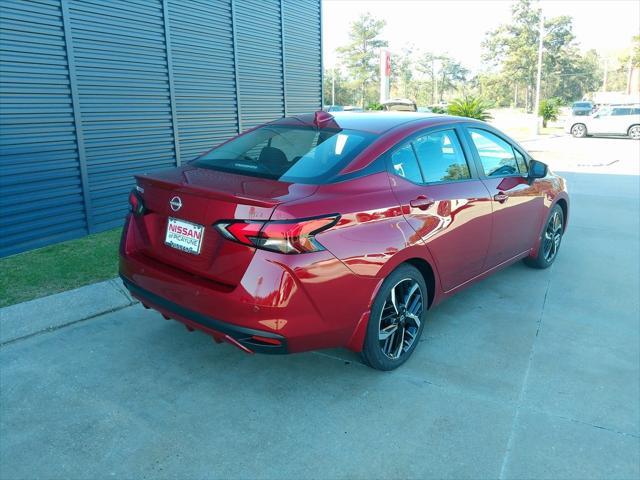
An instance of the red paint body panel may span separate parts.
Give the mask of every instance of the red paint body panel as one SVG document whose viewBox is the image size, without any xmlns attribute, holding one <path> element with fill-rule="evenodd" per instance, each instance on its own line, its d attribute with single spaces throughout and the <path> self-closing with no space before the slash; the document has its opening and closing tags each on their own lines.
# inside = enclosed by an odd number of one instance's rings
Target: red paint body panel
<svg viewBox="0 0 640 480">
<path fill-rule="evenodd" d="M 361 350 L 372 301 L 384 278 L 402 263 L 418 259 L 430 266 L 434 278 L 432 304 L 436 304 L 467 285 L 523 257 L 537 253 L 544 223 L 552 205 L 560 201 L 568 214 L 568 197 L 563 179 L 550 173 L 546 178 L 529 182 L 525 177 L 486 178 L 419 186 L 388 172 L 386 168 L 370 169 L 389 149 L 421 130 L 436 126 L 473 124 L 465 118 L 413 115 L 405 113 L 353 114 L 278 120 L 278 124 L 320 121 L 322 125 L 375 132 L 378 137 L 342 170 L 338 181 L 320 185 L 290 183 L 187 166 L 137 178 L 146 210 L 143 215 L 130 214 L 124 230 L 120 254 L 120 272 L 135 297 L 164 314 L 250 351 L 258 350 L 246 342 L 246 331 L 270 344 L 286 344 L 287 353 L 331 347 L 346 347 L 356 351 Z M 229 240 L 212 225 L 223 220 L 287 221 L 337 214 L 341 217 L 335 225 L 315 235 L 315 240 L 325 249 L 311 253 L 286 254 L 263 250 Z M 204 226 L 201 250 L 198 255 L 174 249 L 163 242 L 169 216 Z M 183 207 L 174 212 L 169 203 L 173 197 L 180 196 Z M 493 199 L 498 192 L 509 197 L 503 203 Z M 218 323 L 205 324 L 194 318 L 206 318 Z"/>
<path fill-rule="evenodd" d="M 392 180 L 392 188 L 408 222 L 428 246 L 435 260 L 435 267 L 439 273 L 443 290 L 449 290 L 481 273 L 490 244 L 492 228 L 492 205 L 487 189 L 480 180 L 431 185 L 416 185 L 402 178 L 394 176 Z M 410 201 L 423 196 L 434 202 L 426 208 L 411 207 Z"/>
</svg>

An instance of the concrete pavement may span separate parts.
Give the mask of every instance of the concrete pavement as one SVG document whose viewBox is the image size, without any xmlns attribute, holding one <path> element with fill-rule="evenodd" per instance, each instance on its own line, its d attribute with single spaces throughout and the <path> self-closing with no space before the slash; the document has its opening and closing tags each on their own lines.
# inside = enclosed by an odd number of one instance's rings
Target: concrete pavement
<svg viewBox="0 0 640 480">
<path fill-rule="evenodd" d="M 119 278 L 115 278 L 63 292 L 6 307 L 0 309 L 0 345 L 43 332 L 49 331 L 92 318 L 133 305 L 137 300 L 133 299 Z"/>
<path fill-rule="evenodd" d="M 555 265 L 546 271 L 531 270 L 519 263 L 458 294 L 431 312 L 421 344 L 408 362 L 396 372 L 380 373 L 363 366 L 355 354 L 336 350 L 279 357 L 247 356 L 229 345 L 214 345 L 206 335 L 186 332 L 183 327 L 137 305 L 0 346 L 0 478 L 12 478 L 609 478 L 628 479 L 640 477 L 640 362 L 639 275 L 640 209 L 639 178 L 632 174 L 568 173 L 572 198 L 571 223 Z M 625 165 L 639 160 L 626 156 Z M 562 170 L 560 156 L 554 170 Z"/>
</svg>

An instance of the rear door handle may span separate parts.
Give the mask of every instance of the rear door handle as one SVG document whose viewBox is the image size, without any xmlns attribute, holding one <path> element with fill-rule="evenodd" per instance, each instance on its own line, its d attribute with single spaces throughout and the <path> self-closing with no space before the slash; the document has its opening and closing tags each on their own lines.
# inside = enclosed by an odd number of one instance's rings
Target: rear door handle
<svg viewBox="0 0 640 480">
<path fill-rule="evenodd" d="M 435 201 L 423 195 L 419 195 L 416 199 L 410 201 L 410 206 L 416 208 L 423 210 L 425 210 L 434 203 L 435 203 Z"/>
<path fill-rule="evenodd" d="M 506 202 L 509 198 L 509 196 L 503 192 L 496 193 L 493 198 L 495 199 L 494 200 L 500 203 L 502 203 Z"/>
</svg>

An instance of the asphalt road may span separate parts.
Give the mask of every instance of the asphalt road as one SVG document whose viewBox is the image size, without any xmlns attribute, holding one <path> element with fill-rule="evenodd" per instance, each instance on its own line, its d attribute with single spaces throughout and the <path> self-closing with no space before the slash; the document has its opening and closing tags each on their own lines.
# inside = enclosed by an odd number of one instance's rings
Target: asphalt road
<svg viewBox="0 0 640 480">
<path fill-rule="evenodd" d="M 338 350 L 279 357 L 246 355 L 228 345 L 214 345 L 206 335 L 188 332 L 176 322 L 166 322 L 157 314 L 135 306 L 57 330 L 17 341 L 0 348 L 0 477 L 7 478 L 438 478 L 639 478 L 640 468 L 639 177 L 640 142 L 605 139 L 576 140 L 565 137 L 525 143 L 539 159 L 549 161 L 556 171 L 566 170 L 572 199 L 570 225 L 555 265 L 546 271 L 531 270 L 519 263 L 470 288 L 431 311 L 421 344 L 406 365 L 394 372 L 381 373 L 362 366 L 355 355 Z"/>
</svg>

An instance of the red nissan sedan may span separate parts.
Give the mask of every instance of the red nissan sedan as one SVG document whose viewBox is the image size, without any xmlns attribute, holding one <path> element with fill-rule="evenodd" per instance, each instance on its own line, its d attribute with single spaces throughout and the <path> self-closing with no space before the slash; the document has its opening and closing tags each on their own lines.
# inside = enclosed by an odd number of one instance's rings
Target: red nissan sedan
<svg viewBox="0 0 640 480">
<path fill-rule="evenodd" d="M 254 128 L 209 151 L 182 167 L 138 177 L 120 247 L 120 273 L 127 288 L 142 304 L 186 325 L 187 329 L 204 331 L 219 342 L 225 341 L 249 353 L 290 353 L 341 346 L 361 353 L 365 362 L 373 368 L 390 371 L 406 361 L 418 344 L 430 308 L 465 287 L 520 259 L 532 267 L 546 268 L 555 261 L 567 223 L 569 203 L 564 180 L 550 172 L 546 165 L 533 159 L 520 145 L 486 123 L 465 118 L 404 112 L 348 113 L 318 113 L 282 119 Z"/>
</svg>

